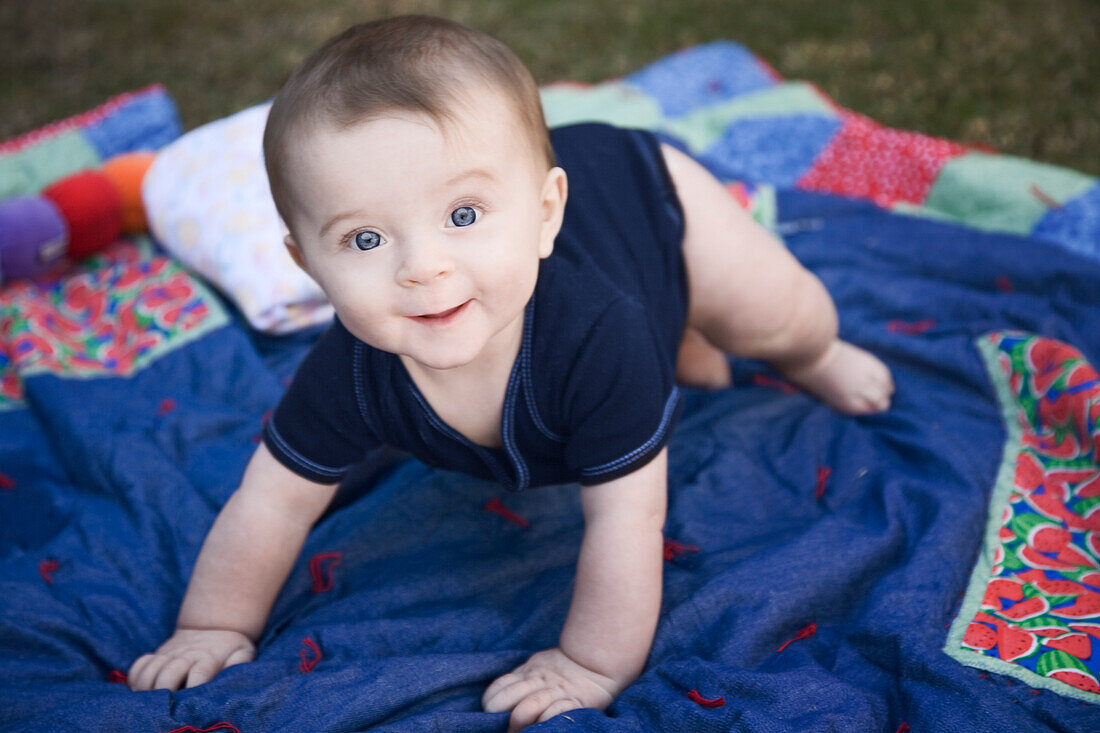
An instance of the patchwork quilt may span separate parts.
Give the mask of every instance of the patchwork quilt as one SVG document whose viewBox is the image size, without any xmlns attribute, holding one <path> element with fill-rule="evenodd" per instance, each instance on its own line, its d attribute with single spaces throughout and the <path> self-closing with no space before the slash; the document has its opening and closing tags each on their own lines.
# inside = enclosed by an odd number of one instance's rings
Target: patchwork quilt
<svg viewBox="0 0 1100 733">
<path fill-rule="evenodd" d="M 733 359 L 734 385 L 718 392 L 685 388 L 688 403 L 670 445 L 663 609 L 646 671 L 604 711 L 574 710 L 531 729 L 550 731 L 1100 731 L 1100 211 L 1100 182 L 1093 176 L 884 126 L 835 104 L 810 83 L 786 81 L 743 46 L 721 42 L 681 50 L 630 75 L 595 85 L 553 84 L 542 90 L 551 125 L 591 119 L 650 129 L 702 162 L 823 281 L 838 305 L 841 336 L 883 357 L 898 383 L 893 408 L 873 417 L 842 416 L 794 389 L 761 363 Z M 556 639 L 568 607 L 583 520 L 576 485 L 510 494 L 488 482 L 428 468 L 407 455 L 385 451 L 364 458 L 314 529 L 272 612 L 254 662 L 229 668 L 208 684 L 181 691 L 130 692 L 124 674 L 132 661 L 168 637 L 202 540 L 258 443 L 260 428 L 319 329 L 274 337 L 252 328 L 228 297 L 175 260 L 150 236 L 137 234 L 70 269 L 0 288 L 0 731 L 505 731 L 508 715 L 480 712 L 485 685 Z M 182 133 L 168 90 L 155 85 L 0 148 L 0 196 L 24 195 L 121 151 L 162 146 Z"/>
</svg>

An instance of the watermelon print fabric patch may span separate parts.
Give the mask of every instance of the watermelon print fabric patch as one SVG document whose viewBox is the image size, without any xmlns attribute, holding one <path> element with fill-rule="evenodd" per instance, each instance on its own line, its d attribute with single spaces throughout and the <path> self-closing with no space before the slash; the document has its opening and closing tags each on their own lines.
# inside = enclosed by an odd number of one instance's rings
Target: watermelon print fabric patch
<svg viewBox="0 0 1100 733">
<path fill-rule="evenodd" d="M 228 323 L 228 315 L 216 296 L 177 261 L 157 253 L 147 235 L 121 239 L 107 249 L 61 275 L 11 283 L 0 292 L 0 411 L 24 406 L 22 379 L 43 373 L 76 378 L 131 375 L 161 355 Z"/>
<path fill-rule="evenodd" d="M 1100 377 L 1078 350 L 1060 341 L 1020 332 L 1004 331 L 984 335 L 976 342 L 1001 404 L 1007 435 L 1003 458 L 992 496 L 984 541 L 961 608 L 950 629 L 944 651 L 963 664 L 1015 677 L 1030 685 L 1093 703 L 1100 703 Z"/>
</svg>

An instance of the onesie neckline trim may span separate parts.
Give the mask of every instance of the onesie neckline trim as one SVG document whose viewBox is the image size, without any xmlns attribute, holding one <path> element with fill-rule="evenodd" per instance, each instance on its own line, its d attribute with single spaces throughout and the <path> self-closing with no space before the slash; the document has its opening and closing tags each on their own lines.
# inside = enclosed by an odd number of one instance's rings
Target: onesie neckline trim
<svg viewBox="0 0 1100 733">
<path fill-rule="evenodd" d="M 514 490 L 525 490 L 530 484 L 530 475 L 527 465 L 517 447 L 515 437 L 515 407 L 520 386 L 523 381 L 523 365 L 528 361 L 531 343 L 535 297 L 534 292 L 525 307 L 520 349 L 513 363 L 505 395 L 500 426 L 503 448 L 488 447 L 475 443 L 442 420 L 421 392 L 402 361 L 396 355 L 392 355 L 398 367 L 398 373 L 429 423 L 440 432 L 478 454 L 502 484 L 514 486 Z"/>
</svg>

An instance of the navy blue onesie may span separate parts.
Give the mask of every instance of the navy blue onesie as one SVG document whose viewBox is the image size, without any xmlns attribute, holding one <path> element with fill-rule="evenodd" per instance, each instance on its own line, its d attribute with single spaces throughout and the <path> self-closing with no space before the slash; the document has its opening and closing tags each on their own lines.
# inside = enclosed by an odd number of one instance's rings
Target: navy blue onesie
<svg viewBox="0 0 1100 733">
<path fill-rule="evenodd" d="M 655 137 L 647 131 L 622 129 L 598 123 L 584 123 L 551 130 L 551 143 L 568 179 L 568 195 L 562 226 L 551 255 L 540 262 L 536 288 L 525 308 L 522 343 L 507 386 L 501 428 L 503 449 L 479 446 L 444 423 L 419 391 L 398 357 L 360 342 L 336 319 L 307 355 L 262 433 L 266 446 L 281 463 L 303 477 L 321 483 L 336 483 L 373 449 L 385 444 L 407 451 L 429 466 L 457 471 L 496 482 L 511 490 L 561 483 L 599 484 L 630 473 L 652 460 L 667 443 L 684 404 L 673 377 L 688 306 L 686 271 L 682 256 L 683 212 Z"/>
</svg>

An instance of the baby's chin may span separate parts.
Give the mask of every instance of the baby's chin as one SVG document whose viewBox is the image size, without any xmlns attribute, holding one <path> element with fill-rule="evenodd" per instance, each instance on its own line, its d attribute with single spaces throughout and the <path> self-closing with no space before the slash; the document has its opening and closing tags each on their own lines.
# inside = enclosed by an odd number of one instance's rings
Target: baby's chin
<svg viewBox="0 0 1100 733">
<path fill-rule="evenodd" d="M 422 370 L 443 371 L 452 370 L 467 366 L 475 361 L 477 354 L 471 354 L 452 352 L 447 352 L 442 349 L 426 353 L 415 350 L 411 353 L 405 353 L 399 354 L 407 364 L 411 360 Z"/>
<path fill-rule="evenodd" d="M 400 355 L 405 363 L 414 362 L 420 369 L 442 371 L 456 369 L 470 365 L 477 360 L 484 350 L 485 344 L 468 330 L 462 333 L 432 336 L 421 334 L 421 338 L 412 338 L 400 344 L 393 344 L 391 349 L 384 349 Z"/>
</svg>

